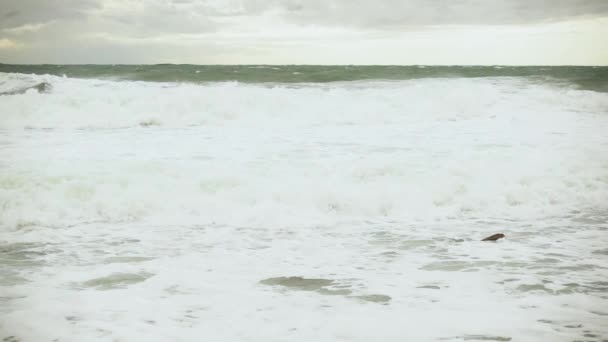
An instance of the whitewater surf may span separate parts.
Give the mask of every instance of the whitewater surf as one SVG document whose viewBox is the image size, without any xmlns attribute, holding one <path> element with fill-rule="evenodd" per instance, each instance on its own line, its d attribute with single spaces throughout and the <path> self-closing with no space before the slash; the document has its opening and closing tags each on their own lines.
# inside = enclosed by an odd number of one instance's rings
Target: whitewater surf
<svg viewBox="0 0 608 342">
<path fill-rule="evenodd" d="M 605 279 L 608 257 L 608 94 L 604 90 L 606 68 L 552 69 L 478 69 L 431 67 L 393 70 L 400 77 L 381 77 L 392 70 L 350 67 L 351 76 L 341 67 L 258 66 L 220 67 L 187 66 L 119 67 L 79 66 L 16 70 L 3 66 L 0 81 L 0 125 L 0 334 L 23 341 L 59 340 L 184 341 L 204 337 L 221 341 L 371 341 L 435 340 L 560 341 L 608 338 L 608 284 Z M 492 243 L 479 240 L 501 232 L 506 237 Z M 278 68 L 273 77 L 255 75 L 269 68 Z M 50 84 L 46 92 L 34 87 L 41 83 Z"/>
</svg>

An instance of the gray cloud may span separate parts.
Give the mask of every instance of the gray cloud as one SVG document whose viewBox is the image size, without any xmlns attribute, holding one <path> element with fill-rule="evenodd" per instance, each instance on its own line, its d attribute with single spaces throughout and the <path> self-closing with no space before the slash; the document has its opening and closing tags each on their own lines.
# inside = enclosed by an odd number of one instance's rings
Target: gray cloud
<svg viewBox="0 0 608 342">
<path fill-rule="evenodd" d="M 346 33 L 353 40 L 393 39 L 403 32 L 420 30 L 430 26 L 453 25 L 500 25 L 509 24 L 526 25 L 590 17 L 608 17 L 608 0 L 43 0 L 0 0 L 0 62 L 60 62 L 64 60 L 72 62 L 133 62 L 151 59 L 166 60 L 181 56 L 193 61 L 202 56 L 211 60 L 230 58 L 235 54 L 244 56 L 269 55 L 299 40 L 333 46 L 343 41 L 345 36 L 331 36 L 332 32 Z M 287 50 L 281 50 L 284 55 L 290 54 Z M 271 47 L 262 47 L 265 42 Z"/>
<path fill-rule="evenodd" d="M 214 26 L 212 13 L 206 10 L 204 4 L 182 1 L 183 2 L 154 0 L 143 1 L 133 0 L 116 1 L 98 0 L 57 0 L 51 1 L 29 0 L 8 1 L 7 6 L 0 6 L 0 17 L 5 19 L 0 21 L 0 29 L 13 29 L 28 25 L 34 25 L 51 22 L 68 25 L 72 29 L 77 28 L 72 33 L 76 34 L 91 31 L 113 31 L 136 36 L 153 35 L 160 33 L 191 32 L 202 32 L 211 30 Z"/>
<path fill-rule="evenodd" d="M 373 27 L 466 24 L 511 24 L 532 23 L 563 20 L 581 16 L 600 16 L 608 14 L 608 1 L 604 0 L 421 0 L 382 0 L 378 1 L 356 0 L 289 0 L 285 1 L 276 1 L 269 6 L 275 6 L 282 9 L 286 18 L 305 24 L 339 25 Z"/>
<path fill-rule="evenodd" d="M 130 25 L 154 32 L 187 32 L 206 31 L 218 25 L 214 19 L 229 16 L 256 16 L 271 12 L 276 13 L 286 21 L 306 25 L 379 27 L 458 24 L 502 24 L 529 23 L 562 20 L 579 16 L 595 16 L 608 15 L 608 0 L 374 0 L 168 0 L 127 0 L 123 1 L 101 0 L 57 0 L 51 1 L 29 0 L 3 0 L 0 9 L 0 29 L 55 20 L 85 20 L 91 15 L 126 25 Z"/>
<path fill-rule="evenodd" d="M 119 5 L 105 8 L 99 14 L 100 19 L 112 20 L 130 27 L 134 30 L 150 33 L 152 35 L 160 33 L 196 33 L 213 31 L 217 26 L 215 19 L 219 14 L 213 7 L 205 1 L 192 1 L 176 0 L 170 1 L 150 0 L 145 2 L 137 1 L 126 1 L 118 2 Z"/>
<path fill-rule="evenodd" d="M 68 20 L 81 19 L 85 16 L 87 12 L 100 6 L 99 0 L 57 0 L 51 1 L 29 0 L 2 0 L 0 3 L 0 29 L 7 28 L 18 27 L 23 25 L 43 23 L 53 20 Z"/>
</svg>

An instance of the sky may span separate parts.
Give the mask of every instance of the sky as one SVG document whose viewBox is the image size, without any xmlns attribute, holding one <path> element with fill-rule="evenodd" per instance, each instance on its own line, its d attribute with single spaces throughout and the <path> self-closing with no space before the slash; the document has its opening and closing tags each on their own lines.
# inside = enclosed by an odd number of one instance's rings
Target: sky
<svg viewBox="0 0 608 342">
<path fill-rule="evenodd" d="M 608 65 L 608 0 L 0 0 L 0 63 L 117 64 L 189 63 L 194 64 L 327 64 L 456 65 Z"/>
</svg>

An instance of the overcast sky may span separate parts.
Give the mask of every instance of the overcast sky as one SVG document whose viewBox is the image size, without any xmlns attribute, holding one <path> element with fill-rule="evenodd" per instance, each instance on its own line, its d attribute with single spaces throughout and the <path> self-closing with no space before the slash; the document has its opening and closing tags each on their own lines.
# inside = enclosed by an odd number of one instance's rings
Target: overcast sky
<svg viewBox="0 0 608 342">
<path fill-rule="evenodd" d="M 449 64 L 608 65 L 608 0 L 0 0 L 0 63 L 166 63 L 227 64 Z"/>
</svg>

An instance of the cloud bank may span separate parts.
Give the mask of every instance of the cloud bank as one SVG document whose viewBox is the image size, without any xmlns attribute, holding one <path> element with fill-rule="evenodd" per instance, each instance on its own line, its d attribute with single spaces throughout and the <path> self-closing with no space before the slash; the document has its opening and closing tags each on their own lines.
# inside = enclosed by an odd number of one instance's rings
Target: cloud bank
<svg viewBox="0 0 608 342">
<path fill-rule="evenodd" d="M 600 36 L 607 33 L 608 1 L 604 0 L 285 0 L 60 0 L 49 1 L 29 0 L 3 0 L 0 9 L 0 63 L 152 63 L 161 62 L 230 64 L 234 63 L 387 64 L 432 64 L 426 60 L 440 64 L 565 64 L 608 64 L 608 46 Z M 496 58 L 496 38 L 513 45 L 500 49 L 500 58 Z M 501 55 L 513 50 L 512 62 Z M 538 43 L 546 52 L 536 51 Z M 474 59 L 467 49 L 475 49 Z M 520 55 L 529 49 L 528 58 Z M 444 59 L 437 59 L 436 53 L 444 55 Z"/>
</svg>

